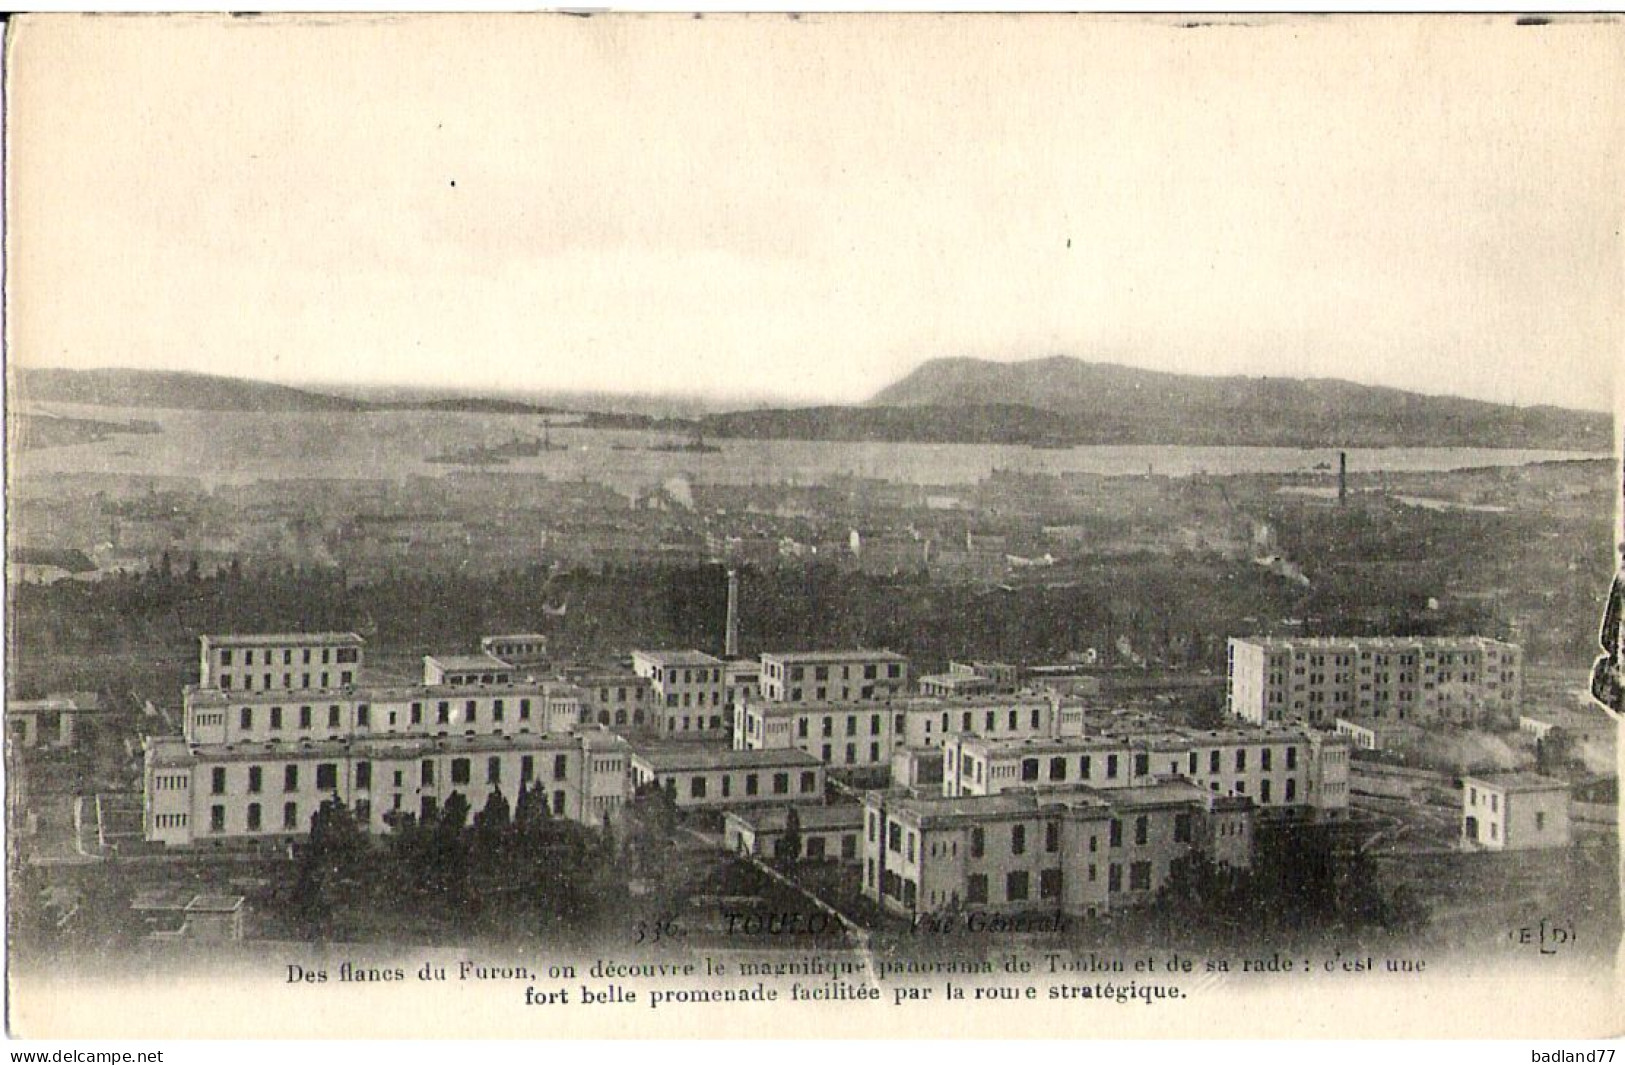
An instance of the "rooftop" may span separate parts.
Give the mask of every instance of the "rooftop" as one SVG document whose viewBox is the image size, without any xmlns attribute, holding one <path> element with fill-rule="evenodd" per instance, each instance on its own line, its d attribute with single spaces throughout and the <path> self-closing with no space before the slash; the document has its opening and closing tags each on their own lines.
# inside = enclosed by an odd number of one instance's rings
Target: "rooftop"
<svg viewBox="0 0 1625 1065">
<path fill-rule="evenodd" d="M 657 772 L 688 770 L 714 770 L 764 768 L 814 768 L 824 765 L 819 759 L 796 748 L 761 750 L 739 750 L 688 743 L 662 744 L 638 743 L 633 745 L 634 756 Z"/>
<path fill-rule="evenodd" d="M 222 913 L 233 913 L 243 908 L 246 898 L 240 895 L 202 894 L 193 898 L 185 908 L 187 912 Z"/>
<path fill-rule="evenodd" d="M 833 650 L 828 651 L 794 652 L 764 652 L 761 657 L 765 661 L 769 659 L 782 663 L 791 664 L 826 663 L 835 662 L 871 662 L 876 661 L 907 662 L 907 657 L 887 650 Z"/>
<path fill-rule="evenodd" d="M 685 650 L 635 650 L 634 654 L 663 667 L 704 666 L 709 667 L 723 665 L 723 660 L 697 650 L 687 649 Z"/>
<path fill-rule="evenodd" d="M 1329 649 L 1353 647 L 1359 649 L 1384 650 L 1406 650 L 1419 647 L 1441 647 L 1508 648 L 1516 645 L 1480 635 L 1457 635 L 1453 636 L 1415 636 L 1399 637 L 1377 636 L 1303 637 L 1232 637 L 1233 642 L 1271 648 L 1288 648 Z"/>
<path fill-rule="evenodd" d="M 791 716 L 822 712 L 856 713 L 883 709 L 913 713 L 935 713 L 945 711 L 961 711 L 1026 709 L 1050 704 L 1050 695 L 1023 692 L 1022 693 L 940 696 L 913 695 L 857 702 L 826 701 L 822 702 L 785 703 L 758 701 L 750 702 L 750 711 L 776 716 Z"/>
<path fill-rule="evenodd" d="M 473 655 L 424 655 L 424 663 L 433 663 L 445 671 L 465 672 L 474 671 L 508 670 L 512 668 L 508 663 L 490 654 L 477 654 Z"/>
<path fill-rule="evenodd" d="M 796 806 L 802 830 L 831 830 L 861 827 L 865 809 L 857 803 L 843 803 L 835 806 Z M 784 804 L 740 809 L 729 812 L 726 817 L 745 823 L 757 832 L 779 832 L 785 829 L 789 807 Z"/>
<path fill-rule="evenodd" d="M 544 698 L 580 698 L 582 694 L 578 685 L 556 680 L 516 680 L 511 682 L 472 688 L 464 685 L 382 684 L 355 685 L 347 688 L 226 690 L 190 685 L 184 690 L 187 705 L 209 706 L 278 704 L 289 705 L 336 700 L 376 703 L 393 703 L 474 697 L 538 696 Z"/>
<path fill-rule="evenodd" d="M 220 634 L 202 635 L 200 639 L 205 647 L 249 647 L 273 645 L 278 646 L 292 645 L 297 646 L 311 645 L 328 646 L 362 646 L 365 642 L 361 636 L 353 632 L 316 632 L 310 633 Z"/>
<path fill-rule="evenodd" d="M 1568 792 L 1571 786 L 1568 782 L 1528 772 L 1503 772 L 1478 775 L 1467 775 L 1463 777 L 1464 783 L 1472 783 L 1510 793 L 1559 791 Z"/>
<path fill-rule="evenodd" d="M 583 730 L 569 733 L 517 733 L 481 735 L 413 736 L 391 736 L 352 740 L 314 740 L 297 742 L 254 742 L 202 745 L 190 749 L 183 741 L 152 745 L 154 766 L 184 767 L 198 762 L 243 762 L 321 758 L 377 760 L 406 760 L 433 754 L 487 754 L 503 752 L 559 751 L 584 745 L 600 751 L 630 746 L 616 734 L 605 731 Z"/>
</svg>

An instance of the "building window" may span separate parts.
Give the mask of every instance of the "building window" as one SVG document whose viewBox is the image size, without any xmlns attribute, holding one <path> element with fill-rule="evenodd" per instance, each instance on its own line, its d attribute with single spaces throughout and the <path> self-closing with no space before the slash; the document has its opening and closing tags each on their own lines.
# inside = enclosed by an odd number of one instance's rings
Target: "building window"
<svg viewBox="0 0 1625 1065">
<path fill-rule="evenodd" d="M 370 707 L 365 704 L 357 706 L 356 719 L 357 726 L 363 728 L 370 727 Z"/>
<path fill-rule="evenodd" d="M 1134 832 L 1135 840 L 1135 845 L 1142 846 L 1148 842 L 1148 817 L 1143 814 L 1135 818 L 1135 828 Z"/>
<path fill-rule="evenodd" d="M 283 827 L 287 830 L 296 830 L 299 826 L 297 803 L 293 802 L 289 802 L 284 805 Z"/>
<path fill-rule="evenodd" d="M 252 719 L 253 717 L 252 708 L 248 707 L 243 707 L 240 711 L 240 729 L 244 731 L 251 730 L 253 726 Z"/>
<path fill-rule="evenodd" d="M 1537 811 L 1535 814 L 1535 828 L 1536 832 L 1540 832 L 1544 831 L 1546 817 L 1544 811 Z"/>
<path fill-rule="evenodd" d="M 262 789 L 263 774 L 262 767 L 258 766 L 250 766 L 248 770 L 248 792 L 252 794 L 260 793 Z"/>
<path fill-rule="evenodd" d="M 298 791 L 298 769 L 297 765 L 285 765 L 284 782 L 284 790 L 288 792 Z"/>
<path fill-rule="evenodd" d="M 971 830 L 970 849 L 970 857 L 975 858 L 981 858 L 985 850 L 985 836 L 983 828 L 977 826 Z"/>
<path fill-rule="evenodd" d="M 1118 775 L 1118 764 L 1119 756 L 1115 754 L 1111 754 L 1107 756 L 1107 762 L 1106 775 L 1107 779 L 1115 779 Z"/>
<path fill-rule="evenodd" d="M 1220 764 L 1221 752 L 1217 750 L 1210 751 L 1209 762 L 1209 772 L 1216 774 L 1221 771 Z"/>
<path fill-rule="evenodd" d="M 973 874 L 968 877 L 966 882 L 967 902 L 971 904 L 985 904 L 987 900 L 987 876 L 983 874 Z"/>
<path fill-rule="evenodd" d="M 696 776 L 691 778 L 690 785 L 690 792 L 691 798 L 701 799 L 705 798 L 707 793 L 706 780 L 703 776 Z"/>
<path fill-rule="evenodd" d="M 524 755 L 521 759 L 521 782 L 528 782 L 534 778 L 534 757 L 531 755 Z"/>
<path fill-rule="evenodd" d="M 1142 777 L 1149 774 L 1149 754 L 1138 754 L 1134 756 L 1134 775 L 1137 777 Z"/>
<path fill-rule="evenodd" d="M 1045 824 L 1045 852 L 1050 853 L 1055 853 L 1059 851 L 1060 835 L 1060 827 L 1058 823 L 1052 821 Z"/>
<path fill-rule="evenodd" d="M 1062 882 L 1062 871 L 1058 868 L 1042 870 L 1040 874 L 1040 897 L 1044 899 L 1057 899 L 1061 896 Z"/>
<path fill-rule="evenodd" d="M 501 759 L 497 756 L 489 756 L 487 763 L 487 783 L 491 785 L 498 785 L 501 781 Z"/>
<path fill-rule="evenodd" d="M 1014 856 L 1024 854 L 1026 841 L 1025 825 L 1013 825 L 1011 831 L 1011 851 Z"/>
<path fill-rule="evenodd" d="M 219 795 L 225 793 L 226 779 L 226 770 L 222 767 L 216 767 L 212 769 L 211 778 L 211 794 Z"/>
<path fill-rule="evenodd" d="M 1051 781 L 1064 781 L 1066 778 L 1067 763 L 1065 757 L 1055 757 L 1050 760 L 1049 773 Z"/>
<path fill-rule="evenodd" d="M 1111 863 L 1108 869 L 1108 891 L 1114 893 L 1122 891 L 1122 866 L 1116 863 Z"/>
<path fill-rule="evenodd" d="M 328 716 L 328 728 L 338 728 L 340 725 L 340 707 L 337 705 L 330 705 Z"/>
<path fill-rule="evenodd" d="M 336 763 L 321 763 L 316 766 L 316 785 L 318 790 L 329 791 L 336 789 L 337 785 Z"/>
<path fill-rule="evenodd" d="M 773 777 L 773 794 L 788 794 L 789 790 L 789 775 L 786 771 L 779 773 L 775 773 Z"/>
<path fill-rule="evenodd" d="M 309 730 L 312 726 L 312 708 L 309 706 L 301 706 L 299 709 L 299 722 L 298 727 L 303 730 Z"/>
<path fill-rule="evenodd" d="M 1109 836 L 1109 845 L 1112 847 L 1122 847 L 1122 822 L 1116 818 L 1110 821 Z"/>
<path fill-rule="evenodd" d="M 1191 815 L 1187 813 L 1181 813 L 1175 815 L 1174 824 L 1174 841 L 1180 843 L 1189 843 L 1191 839 Z"/>
<path fill-rule="evenodd" d="M 214 833 L 220 833 L 225 831 L 225 807 L 222 805 L 215 805 L 211 807 L 210 824 L 210 831 Z"/>
<path fill-rule="evenodd" d="M 814 792 L 816 788 L 816 774 L 812 771 L 803 771 L 800 776 L 800 791 L 805 794 Z"/>
<path fill-rule="evenodd" d="M 1008 901 L 1014 902 L 1027 901 L 1029 894 L 1029 874 L 1026 870 L 1009 871 L 1006 880 L 1006 897 Z"/>
<path fill-rule="evenodd" d="M 746 796 L 756 796 L 759 792 L 759 779 L 757 774 L 746 774 L 745 782 L 746 792 Z"/>
<path fill-rule="evenodd" d="M 1039 774 L 1039 764 L 1037 758 L 1027 758 L 1022 760 L 1020 773 L 1022 782 L 1037 781 Z"/>
<path fill-rule="evenodd" d="M 1149 890 L 1151 886 L 1151 863 L 1147 861 L 1138 861 L 1131 864 L 1130 869 L 1130 890 L 1137 891 Z"/>
<path fill-rule="evenodd" d="M 282 727 L 282 708 L 278 706 L 274 706 L 270 708 L 270 715 L 269 728 L 272 730 L 280 730 Z"/>
<path fill-rule="evenodd" d="M 568 772 L 568 755 L 559 754 L 555 756 L 553 770 L 553 776 L 554 780 L 563 780 L 567 778 Z"/>
<path fill-rule="evenodd" d="M 450 780 L 453 785 L 467 785 L 470 781 L 470 761 L 466 758 L 453 758 L 450 765 Z"/>
<path fill-rule="evenodd" d="M 1243 748 L 1238 748 L 1235 753 L 1235 758 L 1234 763 L 1236 772 L 1244 772 L 1246 769 L 1246 750 Z"/>
<path fill-rule="evenodd" d="M 357 789 L 371 789 L 371 762 L 362 761 L 357 763 L 355 767 L 355 785 Z"/>
<path fill-rule="evenodd" d="M 262 824 L 262 813 L 260 803 L 250 803 L 247 808 L 247 820 L 246 822 L 248 831 L 257 831 L 261 830 Z"/>
<path fill-rule="evenodd" d="M 428 787 L 434 786 L 435 782 L 435 763 L 431 760 L 426 760 L 421 761 L 420 772 L 420 776 L 421 786 Z"/>
</svg>

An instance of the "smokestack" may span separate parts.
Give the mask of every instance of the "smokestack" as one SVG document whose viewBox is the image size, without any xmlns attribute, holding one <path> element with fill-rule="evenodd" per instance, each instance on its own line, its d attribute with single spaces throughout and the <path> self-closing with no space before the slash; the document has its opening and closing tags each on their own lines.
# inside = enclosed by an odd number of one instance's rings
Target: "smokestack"
<svg viewBox="0 0 1625 1065">
<path fill-rule="evenodd" d="M 1347 488 L 1347 459 L 1346 452 L 1339 451 L 1338 500 L 1340 504 L 1346 502 Z"/>
<path fill-rule="evenodd" d="M 737 658 L 739 654 L 739 628 L 738 603 L 739 583 L 737 569 L 728 569 L 727 616 L 725 634 L 724 656 L 729 659 Z"/>
</svg>

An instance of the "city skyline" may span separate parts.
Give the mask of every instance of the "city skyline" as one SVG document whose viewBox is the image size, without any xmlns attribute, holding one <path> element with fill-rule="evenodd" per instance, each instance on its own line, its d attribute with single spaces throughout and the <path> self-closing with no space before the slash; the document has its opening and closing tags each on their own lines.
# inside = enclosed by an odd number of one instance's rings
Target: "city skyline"
<svg viewBox="0 0 1625 1065">
<path fill-rule="evenodd" d="M 20 365 L 190 370 L 321 387 L 374 384 L 477 391 L 695 394 L 788 405 L 859 402 L 933 357 L 964 356 L 1006 361 L 1059 355 L 1193 374 L 1331 378 L 1508 403 L 1607 409 L 1621 339 L 1618 96 L 1606 37 L 1563 24 L 1519 28 L 1511 18 L 1460 18 L 1442 35 L 1426 20 L 1270 20 L 1186 28 L 1173 19 L 729 17 L 459 18 L 451 35 L 434 18 L 43 19 L 26 26 L 11 54 L 11 358 Z M 58 85 L 39 93 L 30 72 L 49 68 Z"/>
</svg>

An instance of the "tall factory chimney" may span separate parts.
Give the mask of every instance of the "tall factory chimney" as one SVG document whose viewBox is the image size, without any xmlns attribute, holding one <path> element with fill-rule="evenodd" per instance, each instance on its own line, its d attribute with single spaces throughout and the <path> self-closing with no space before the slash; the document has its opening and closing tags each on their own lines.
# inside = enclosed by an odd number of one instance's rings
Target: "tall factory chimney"
<svg viewBox="0 0 1625 1065">
<path fill-rule="evenodd" d="M 728 574 L 727 613 L 725 635 L 724 658 L 735 659 L 739 654 L 739 582 L 737 570 L 730 568 Z"/>
<path fill-rule="evenodd" d="M 1346 501 L 1347 489 L 1347 457 L 1345 451 L 1339 451 L 1338 500 L 1341 505 Z"/>
</svg>

